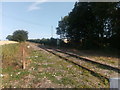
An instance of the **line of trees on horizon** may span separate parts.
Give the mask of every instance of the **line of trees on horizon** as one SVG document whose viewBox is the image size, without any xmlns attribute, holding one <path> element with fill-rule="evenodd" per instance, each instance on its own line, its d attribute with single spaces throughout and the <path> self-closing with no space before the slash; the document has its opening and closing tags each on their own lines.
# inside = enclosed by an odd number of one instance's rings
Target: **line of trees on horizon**
<svg viewBox="0 0 120 90">
<path fill-rule="evenodd" d="M 61 36 L 59 37 L 62 39 L 66 39 L 66 38 L 70 41 L 69 44 L 76 47 L 76 46 L 84 48 L 97 48 L 110 47 L 120 49 L 120 13 L 120 2 L 76 2 L 73 9 L 72 10 L 68 15 L 60 19 L 57 29 L 57 34 Z"/>
</svg>

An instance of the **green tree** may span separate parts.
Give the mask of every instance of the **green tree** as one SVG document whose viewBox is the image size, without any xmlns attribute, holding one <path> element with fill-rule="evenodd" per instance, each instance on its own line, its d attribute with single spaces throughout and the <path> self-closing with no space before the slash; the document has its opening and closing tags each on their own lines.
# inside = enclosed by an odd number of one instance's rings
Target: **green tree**
<svg viewBox="0 0 120 90">
<path fill-rule="evenodd" d="M 60 20 L 57 28 L 56 27 L 57 31 L 57 34 L 60 35 L 61 40 L 62 39 L 66 38 L 67 34 L 67 31 L 65 30 L 68 30 L 68 16 L 63 17 L 65 18 L 61 18 L 61 22 Z"/>
<path fill-rule="evenodd" d="M 13 40 L 16 41 L 20 42 L 25 41 L 28 39 L 28 32 L 23 30 L 15 30 L 17 31 L 13 32 Z"/>
<path fill-rule="evenodd" d="M 5 38 L 9 40 L 13 40 L 13 36 L 11 35 L 9 35 Z"/>
<path fill-rule="evenodd" d="M 111 24 L 112 28 L 112 34 L 110 38 L 110 43 L 111 47 L 114 47 L 120 49 L 120 41 L 119 43 L 120 39 L 120 2 L 116 4 L 113 11 L 111 12 L 113 12 L 111 16 L 112 18 L 111 22 L 112 21 L 111 23 L 113 24 Z"/>
<path fill-rule="evenodd" d="M 60 20 L 57 29 L 57 34 L 63 37 L 64 36 L 65 38 L 69 38 L 71 42 L 77 46 L 81 45 L 82 46 L 91 48 L 98 47 L 106 47 L 111 46 L 115 48 L 119 47 L 118 41 L 120 40 L 120 22 L 119 18 L 120 20 L 119 14 L 120 16 L 120 3 L 114 2 L 106 2 L 102 3 L 94 2 L 76 2 L 72 10 L 68 15 L 66 20 L 66 16 Z"/>
</svg>

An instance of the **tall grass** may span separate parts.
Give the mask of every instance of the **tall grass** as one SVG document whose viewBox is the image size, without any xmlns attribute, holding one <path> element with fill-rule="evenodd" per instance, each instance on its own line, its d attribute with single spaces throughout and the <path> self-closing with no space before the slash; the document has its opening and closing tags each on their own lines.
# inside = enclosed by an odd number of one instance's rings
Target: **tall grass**
<svg viewBox="0 0 120 90">
<path fill-rule="evenodd" d="M 30 74 L 29 73 L 27 69 L 23 70 L 23 59 L 22 61 L 23 56 L 22 58 L 23 54 L 22 51 L 24 47 L 25 53 L 24 58 L 25 58 L 27 65 L 29 65 L 28 62 L 29 60 L 26 58 L 29 57 L 30 49 L 31 51 L 30 47 L 28 50 L 27 46 L 28 44 L 24 42 L 20 43 L 12 44 L 3 45 L 2 48 L 2 76 L 3 74 L 2 79 L 2 87 L 6 88 L 5 87 L 9 88 L 13 85 L 14 86 L 16 86 L 12 84 L 15 84 L 16 80 L 22 79 L 26 74 Z M 21 84 L 20 82 L 19 84 Z"/>
<path fill-rule="evenodd" d="M 3 45 L 2 48 L 2 66 L 5 67 L 8 65 L 10 65 L 14 63 L 17 59 L 18 55 L 16 54 L 20 51 L 19 50 L 20 45 L 18 44 L 6 44 L 8 45 Z"/>
<path fill-rule="evenodd" d="M 23 52 L 23 47 L 25 52 L 24 54 L 24 57 L 26 60 L 29 55 L 31 51 L 30 47 L 29 49 L 27 48 L 28 44 L 29 43 L 23 42 L 21 43 L 10 44 L 4 45 L 2 47 L 2 64 L 3 68 L 6 67 L 10 66 L 15 67 L 17 66 L 18 68 L 18 66 L 21 67 L 22 67 Z"/>
</svg>

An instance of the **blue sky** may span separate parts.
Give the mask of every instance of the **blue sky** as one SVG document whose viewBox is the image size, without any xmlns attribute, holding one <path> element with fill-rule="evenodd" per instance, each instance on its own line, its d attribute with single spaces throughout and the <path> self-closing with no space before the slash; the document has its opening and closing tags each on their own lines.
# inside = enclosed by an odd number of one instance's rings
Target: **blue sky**
<svg viewBox="0 0 120 90">
<path fill-rule="evenodd" d="M 53 25 L 53 37 L 57 37 L 56 33 L 56 29 L 55 28 L 57 27 L 58 23 L 59 20 L 66 15 L 73 9 L 74 5 L 75 2 L 43 2 L 45 3 L 37 2 L 6 2 L 2 3 L 2 40 L 6 40 L 5 39 L 7 35 L 11 35 L 15 30 L 25 30 L 29 32 L 29 38 L 50 38 L 51 36 L 51 32 L 52 28 L 51 28 Z"/>
</svg>

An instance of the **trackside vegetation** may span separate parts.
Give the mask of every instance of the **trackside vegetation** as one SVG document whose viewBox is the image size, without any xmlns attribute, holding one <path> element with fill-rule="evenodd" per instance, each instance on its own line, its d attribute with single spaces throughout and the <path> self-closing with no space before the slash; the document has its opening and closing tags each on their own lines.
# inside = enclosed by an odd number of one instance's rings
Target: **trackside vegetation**
<svg viewBox="0 0 120 90">
<path fill-rule="evenodd" d="M 17 67 L 13 64 L 6 65 L 5 63 L 2 64 L 6 66 L 2 68 L 2 79 L 3 77 L 2 86 L 4 88 L 96 88 L 107 88 L 109 87 L 109 83 L 108 82 L 104 82 L 98 78 L 94 76 L 89 72 L 81 68 L 63 60 L 56 56 L 42 50 L 30 50 L 31 54 L 27 58 L 30 62 L 30 63 L 27 68 L 23 70 L 22 68 L 18 67 Z M 20 60 L 16 60 L 19 58 L 12 58 L 16 56 L 16 54 L 19 50 L 19 47 L 22 45 L 16 44 L 12 45 L 8 45 L 4 46 L 3 50 L 4 50 L 9 47 L 9 50 L 13 48 L 15 48 L 15 50 L 11 52 L 14 54 L 14 55 L 10 57 L 15 60 L 14 61 L 18 62 Z M 10 53 L 8 52 L 3 51 L 4 53 L 8 53 L 10 56 Z M 5 55 L 4 59 L 6 57 Z"/>
</svg>

